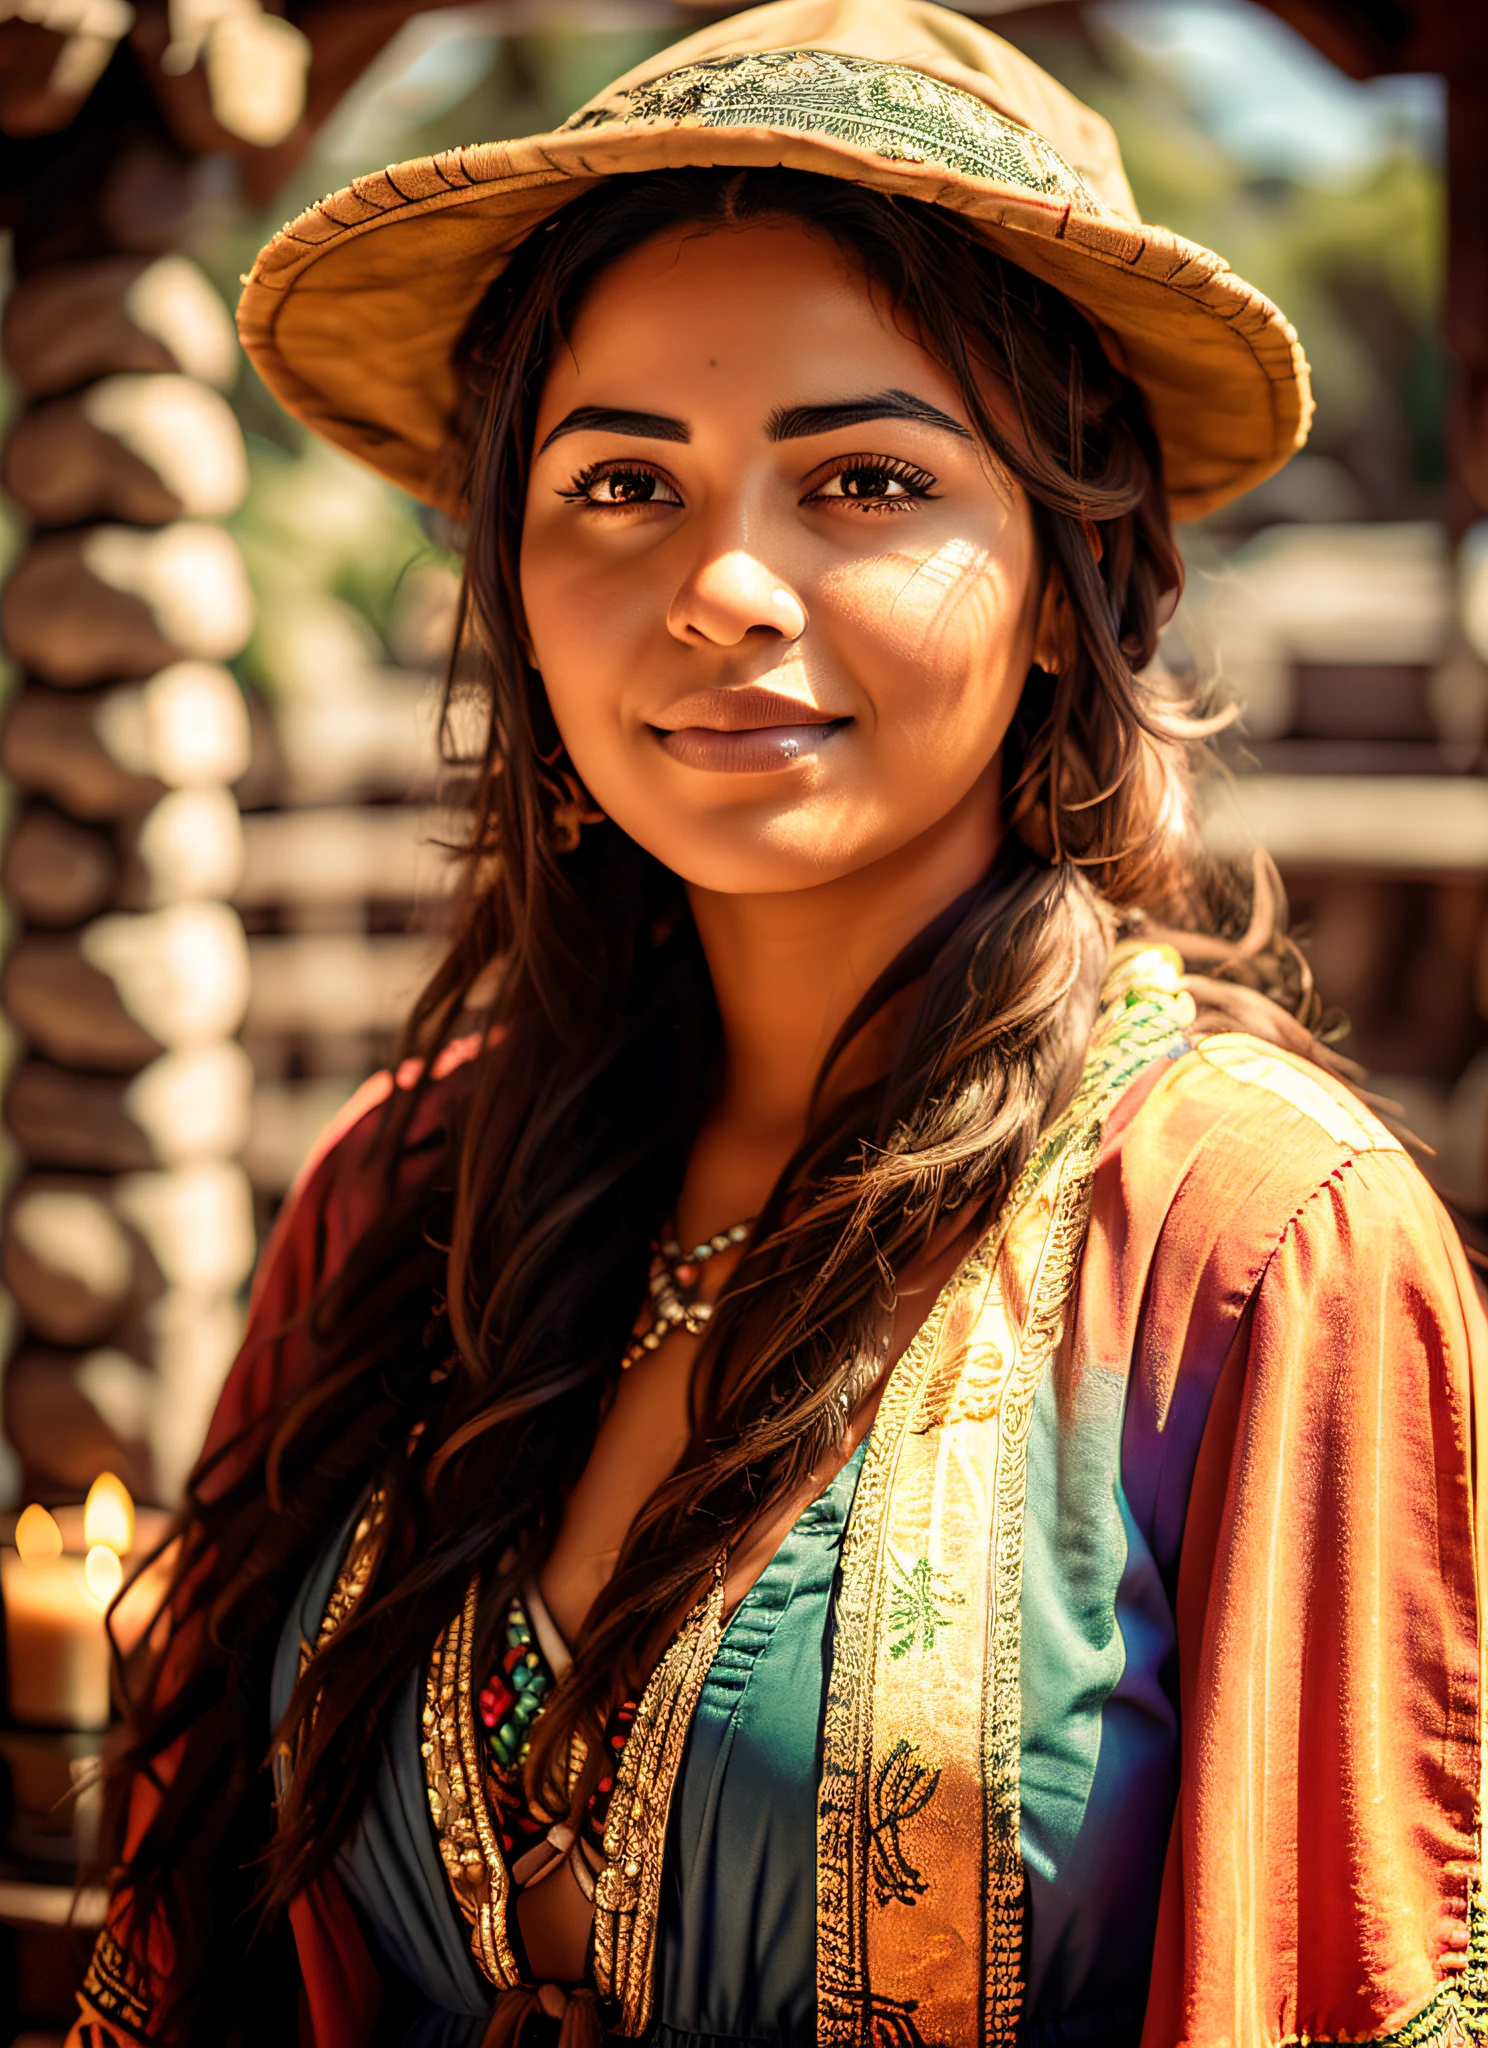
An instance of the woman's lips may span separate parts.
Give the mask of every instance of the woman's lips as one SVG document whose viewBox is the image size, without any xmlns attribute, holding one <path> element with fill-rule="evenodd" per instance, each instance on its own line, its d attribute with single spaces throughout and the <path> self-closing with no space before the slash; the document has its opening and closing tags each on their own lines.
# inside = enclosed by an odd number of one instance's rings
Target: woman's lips
<svg viewBox="0 0 1488 2048">
<path fill-rule="evenodd" d="M 754 773 L 785 770 L 817 754 L 850 721 L 843 719 L 826 722 L 766 725 L 726 730 L 705 726 L 689 726 L 676 730 L 653 729 L 662 748 L 674 759 L 686 765 L 715 772 Z"/>
</svg>

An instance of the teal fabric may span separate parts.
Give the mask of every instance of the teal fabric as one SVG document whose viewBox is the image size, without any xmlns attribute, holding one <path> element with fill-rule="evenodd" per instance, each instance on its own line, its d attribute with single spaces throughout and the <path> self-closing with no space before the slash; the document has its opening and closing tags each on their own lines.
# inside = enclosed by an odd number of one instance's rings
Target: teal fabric
<svg viewBox="0 0 1488 2048">
<path fill-rule="evenodd" d="M 861 1445 L 828 1489 L 806 1508 L 729 1622 L 698 1702 L 674 1799 L 661 1923 L 656 2048 L 714 2048 L 742 2042 L 808 2048 L 815 2038 L 816 1801 L 839 1552 L 866 1445 Z"/>
<path fill-rule="evenodd" d="M 1071 2041 L 1074 2015 L 1126 2013 L 1126 2027 L 1109 2026 L 1103 2040 L 1137 2037 L 1149 1979 L 1159 1892 L 1177 1785 L 1177 1725 L 1171 1690 L 1176 1664 L 1176 1622 L 1152 1549 L 1134 1519 L 1122 1481 L 1126 1377 L 1091 1361 L 1060 1360 L 1038 1389 L 1029 1436 L 1021 1612 L 1022 1666 L 1021 1845 L 1028 1891 L 1025 2027 L 1032 2040 Z"/>
</svg>

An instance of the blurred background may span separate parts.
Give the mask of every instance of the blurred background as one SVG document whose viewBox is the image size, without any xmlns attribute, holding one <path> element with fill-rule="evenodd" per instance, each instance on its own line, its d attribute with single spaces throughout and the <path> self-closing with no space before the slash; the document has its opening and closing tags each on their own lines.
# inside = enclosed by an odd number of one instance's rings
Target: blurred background
<svg viewBox="0 0 1488 2048">
<path fill-rule="evenodd" d="M 0 849 L 0 1185 L 0 1497 L 8 1671 L 0 1749 L 0 2041 L 55 2039 L 78 1967 L 72 1868 L 89 1823 L 84 1777 L 108 1711 L 99 1616 L 111 1578 L 176 1497 L 236 1343 L 255 1252 L 318 1131 L 385 1058 L 441 922 L 434 714 L 458 577 L 453 533 L 283 417 L 240 357 L 230 317 L 239 275 L 280 222 L 364 170 L 445 146 L 547 129 L 621 71 L 727 7 L 645 0 L 529 0 L 451 9 L 309 0 L 272 13 L 247 0 L 0 0 Z M 1245 708 L 1207 826 L 1218 846 L 1272 851 L 1321 989 L 1350 1025 L 1343 1044 L 1434 1150 L 1426 1166 L 1473 1230 L 1488 1204 L 1488 11 L 1432 0 L 1056 0 L 971 8 L 1113 120 L 1143 212 L 1215 248 L 1289 311 L 1312 359 L 1319 407 L 1310 447 L 1273 481 L 1183 535 L 1189 587 L 1159 657 L 1175 677 L 1216 678 Z"/>
</svg>

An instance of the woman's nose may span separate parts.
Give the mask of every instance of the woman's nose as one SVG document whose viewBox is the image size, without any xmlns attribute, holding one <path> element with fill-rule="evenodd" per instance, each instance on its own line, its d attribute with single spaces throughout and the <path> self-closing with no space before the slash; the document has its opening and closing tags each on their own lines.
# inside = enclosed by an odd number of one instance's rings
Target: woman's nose
<svg viewBox="0 0 1488 2048">
<path fill-rule="evenodd" d="M 684 643 L 736 646 L 753 631 L 766 631 L 792 642 L 802 635 L 807 623 L 805 607 L 797 595 L 778 575 L 745 549 L 734 549 L 706 559 L 677 591 L 667 614 L 668 631 Z"/>
</svg>

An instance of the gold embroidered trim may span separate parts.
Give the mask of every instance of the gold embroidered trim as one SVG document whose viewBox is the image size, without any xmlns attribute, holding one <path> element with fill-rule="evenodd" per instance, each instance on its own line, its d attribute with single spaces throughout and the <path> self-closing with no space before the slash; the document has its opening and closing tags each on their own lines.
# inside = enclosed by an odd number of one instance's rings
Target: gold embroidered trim
<svg viewBox="0 0 1488 2048">
<path fill-rule="evenodd" d="M 1012 2044 L 1025 1990 L 1022 1970 L 1024 1880 L 1021 1853 L 1021 1599 L 1028 1442 L 1037 1391 L 1064 1332 L 1064 1316 L 1084 1245 L 1101 1117 L 1087 1108 L 1085 1122 L 1071 1124 L 1068 1149 L 1057 1161 L 1049 1224 L 1036 1272 L 1015 1366 L 1003 1397 L 998 1423 L 991 1558 L 992 1596 L 990 1642 L 984 1671 L 982 1764 L 983 1832 L 986 1896 L 983 1924 L 981 2043 Z"/>
<path fill-rule="evenodd" d="M 512 1989 L 522 1982 L 506 1924 L 511 1882 L 485 1797 L 479 1738 L 475 1727 L 473 1669 L 479 1590 L 479 1575 L 471 1579 L 461 1609 L 435 1645 L 426 1680 L 421 1745 L 430 1813 L 443 1866 L 457 1906 L 471 1928 L 471 1950 L 478 1967 L 498 1989 Z"/>
<path fill-rule="evenodd" d="M 106 1926 L 98 1935 L 81 1989 L 83 1996 L 110 2028 L 141 2042 L 147 2041 L 151 2007 L 143 1986 L 134 1977 L 129 1957 Z"/>
<path fill-rule="evenodd" d="M 958 173 L 1075 206 L 1098 217 L 1110 211 L 1073 168 L 1043 137 L 1005 116 L 977 96 L 910 66 L 809 48 L 724 55 L 700 60 L 611 95 L 569 118 L 559 133 L 586 131 L 619 123 L 664 122 L 698 128 L 782 130 L 847 143 L 889 162 L 939 165 Z"/>
<path fill-rule="evenodd" d="M 722 1636 L 725 1558 L 719 1556 L 709 1592 L 691 1612 L 652 1675 L 642 1697 L 621 1758 L 605 1827 L 605 1866 L 596 1879 L 593 1942 L 593 1974 L 596 1991 L 619 2002 L 618 2032 L 631 2038 L 644 2034 L 651 2017 L 655 1940 L 670 1804 L 692 1716 Z"/>
<path fill-rule="evenodd" d="M 382 1554 L 387 1532 L 388 1494 L 385 1485 L 375 1484 L 354 1529 L 320 1622 L 313 1648 L 302 1643 L 300 1667 L 302 1673 L 312 1655 L 321 1652 L 362 1599 Z"/>
<path fill-rule="evenodd" d="M 876 1645 L 893 1588 L 885 1537 L 894 1473 L 909 1425 L 937 1362 L 937 1337 L 959 1279 L 947 1289 L 892 1371 L 874 1420 L 842 1544 L 818 1806 L 817 2040 L 820 2048 L 842 2048 L 872 2040 L 871 1992 L 866 1961 L 871 1825 L 869 1808 L 872 1755 L 871 1679 Z"/>
<path fill-rule="evenodd" d="M 349 1540 L 312 1645 L 302 1634 L 299 1647 L 298 1675 L 302 1677 L 315 1655 L 322 1651 L 362 1598 L 382 1555 L 386 1536 L 388 1497 L 386 1486 L 378 1483 L 371 1490 Z M 292 1777 L 296 1759 L 288 1743 L 277 1743 L 272 1760 L 276 1799 L 282 1798 Z"/>
</svg>

